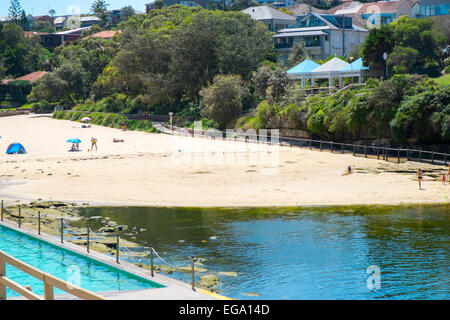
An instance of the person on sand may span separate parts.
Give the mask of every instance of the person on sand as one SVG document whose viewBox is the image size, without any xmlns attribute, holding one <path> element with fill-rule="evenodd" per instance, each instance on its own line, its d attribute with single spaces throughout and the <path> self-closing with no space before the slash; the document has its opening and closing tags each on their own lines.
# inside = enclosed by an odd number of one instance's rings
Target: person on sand
<svg viewBox="0 0 450 320">
<path fill-rule="evenodd" d="M 444 186 L 446 183 L 446 175 L 444 172 L 442 179 L 442 182 Z"/>
<path fill-rule="evenodd" d="M 418 180 L 419 186 L 419 190 L 422 190 L 421 186 L 421 182 L 423 178 L 423 171 L 419 168 L 416 173 L 417 178 Z"/>
<path fill-rule="evenodd" d="M 97 145 L 97 138 L 92 137 L 91 140 L 91 149 L 92 151 L 95 145 L 96 150 L 98 150 Z"/>
<path fill-rule="evenodd" d="M 348 166 L 347 170 L 347 174 L 351 174 L 352 172 L 351 166 Z"/>
</svg>

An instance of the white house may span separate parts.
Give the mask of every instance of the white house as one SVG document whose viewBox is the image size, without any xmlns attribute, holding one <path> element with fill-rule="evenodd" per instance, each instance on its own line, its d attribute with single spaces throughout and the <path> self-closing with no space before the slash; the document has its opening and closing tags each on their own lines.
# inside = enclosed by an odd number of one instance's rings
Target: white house
<svg viewBox="0 0 450 320">
<path fill-rule="evenodd" d="M 306 15 L 297 17 L 297 24 L 281 30 L 274 36 L 275 48 L 277 55 L 281 60 L 286 60 L 289 53 L 296 42 L 302 41 L 305 45 L 309 57 L 319 60 L 325 59 L 332 55 L 341 56 L 348 56 L 355 47 L 363 43 L 368 34 L 368 30 L 356 25 L 352 21 L 352 17 L 339 16 L 326 14 L 322 15 L 310 12 Z"/>
<path fill-rule="evenodd" d="M 252 19 L 263 22 L 267 26 L 270 31 L 276 32 L 281 29 L 287 28 L 289 25 L 293 25 L 297 22 L 295 17 L 272 8 L 267 6 L 259 6 L 257 7 L 249 7 L 241 12 L 248 14 Z"/>
</svg>

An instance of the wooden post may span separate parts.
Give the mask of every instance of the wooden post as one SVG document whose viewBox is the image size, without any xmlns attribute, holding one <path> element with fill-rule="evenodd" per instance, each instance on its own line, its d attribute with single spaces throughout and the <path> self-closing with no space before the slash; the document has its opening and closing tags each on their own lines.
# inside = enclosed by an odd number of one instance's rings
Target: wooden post
<svg viewBox="0 0 450 320">
<path fill-rule="evenodd" d="M 434 164 L 434 151 L 432 151 L 432 164 Z"/>
<path fill-rule="evenodd" d="M 4 203 L 2 199 L 1 201 L 1 205 L 0 214 L 1 220 L 3 223 L 3 213 Z"/>
<path fill-rule="evenodd" d="M 90 227 L 88 224 L 87 229 L 87 251 L 89 254 L 90 250 L 90 246 L 89 248 L 90 242 Z"/>
<path fill-rule="evenodd" d="M 19 228 L 21 228 L 21 207 L 19 204 L 18 208 L 19 214 L 19 221 L 18 219 Z"/>
<path fill-rule="evenodd" d="M 388 154 L 388 149 L 386 146 L 386 161 L 388 162 L 389 161 Z"/>
<path fill-rule="evenodd" d="M 352 145 L 353 151 L 353 155 L 354 157 L 356 153 L 355 152 L 355 145 L 354 144 Z"/>
<path fill-rule="evenodd" d="M 117 233 L 116 238 L 116 263 L 119 263 L 119 248 L 120 250 L 119 243 L 119 236 Z"/>
<path fill-rule="evenodd" d="M 400 149 L 397 150 L 398 156 L 398 163 L 400 163 Z"/>
<path fill-rule="evenodd" d="M 322 153 L 323 146 L 322 145 L 322 141 L 320 141 L 320 150 Z"/>
<path fill-rule="evenodd" d="M 365 153 L 365 158 L 367 158 L 367 145 L 366 143 L 364 147 Z"/>
<path fill-rule="evenodd" d="M 6 264 L 2 257 L 0 255 L 0 277 L 5 276 L 6 274 Z M 6 287 L 4 284 L 0 283 L 0 300 L 6 300 Z M 3 200 L 2 203 L 3 205 Z"/>
<path fill-rule="evenodd" d="M 379 160 L 380 159 L 379 154 L 379 146 L 377 142 L 377 160 Z"/>
<path fill-rule="evenodd" d="M 194 268 L 194 256 L 189 257 L 191 258 L 192 275 L 192 290 L 195 291 L 195 283 Z"/>
<path fill-rule="evenodd" d="M 331 153 L 333 153 L 333 143 L 331 140 L 330 145 Z"/>
<path fill-rule="evenodd" d="M 312 150 L 312 141 L 310 138 L 309 145 L 310 150 Z"/>
<path fill-rule="evenodd" d="M 63 230 L 64 232 L 63 227 L 64 229 L 63 224 L 63 218 L 61 218 L 61 224 L 60 233 L 61 243 L 63 243 Z"/>
<path fill-rule="evenodd" d="M 54 297 L 53 286 L 49 284 L 45 281 L 45 275 L 44 278 L 44 299 L 47 300 L 54 300 Z"/>
<path fill-rule="evenodd" d="M 344 154 L 344 144 L 341 144 L 341 154 Z"/>
<path fill-rule="evenodd" d="M 154 273 L 153 260 L 153 249 L 151 244 L 150 247 L 150 262 L 151 272 L 151 276 L 154 277 Z"/>
<path fill-rule="evenodd" d="M 38 212 L 38 235 L 42 234 L 41 233 L 41 214 L 39 210 Z"/>
<path fill-rule="evenodd" d="M 409 149 L 407 149 L 406 154 L 407 152 L 406 156 L 407 154 L 407 161 L 409 161 Z"/>
</svg>

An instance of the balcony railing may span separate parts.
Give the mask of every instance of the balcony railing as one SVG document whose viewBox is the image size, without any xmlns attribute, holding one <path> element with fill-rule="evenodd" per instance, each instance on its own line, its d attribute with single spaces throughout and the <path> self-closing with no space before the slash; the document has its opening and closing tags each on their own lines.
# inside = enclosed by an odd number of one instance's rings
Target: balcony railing
<svg viewBox="0 0 450 320">
<path fill-rule="evenodd" d="M 310 41 L 304 41 L 306 47 L 320 47 L 321 45 L 321 41 L 319 40 L 312 40 Z"/>
<path fill-rule="evenodd" d="M 292 48 L 294 43 L 292 42 L 282 42 L 280 43 L 275 43 L 275 49 L 279 49 Z M 320 47 L 321 45 L 321 41 L 319 40 L 307 40 L 309 41 L 304 41 L 305 45 L 305 47 Z"/>
<path fill-rule="evenodd" d="M 275 43 L 275 49 L 279 49 L 292 48 L 293 44 L 292 42 L 283 42 L 281 43 Z"/>
</svg>

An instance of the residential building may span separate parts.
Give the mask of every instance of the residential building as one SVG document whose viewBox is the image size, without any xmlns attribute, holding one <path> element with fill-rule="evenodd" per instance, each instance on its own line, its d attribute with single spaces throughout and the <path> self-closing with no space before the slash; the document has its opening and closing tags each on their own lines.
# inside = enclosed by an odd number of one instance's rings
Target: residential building
<svg viewBox="0 0 450 320">
<path fill-rule="evenodd" d="M 448 0 L 420 0 L 420 17 L 426 17 L 444 15 L 449 15 L 450 13 L 450 1 Z"/>
<path fill-rule="evenodd" d="M 48 15 L 43 15 L 41 16 L 33 16 L 33 23 L 36 24 L 37 22 L 44 21 L 48 21 L 53 27 L 54 25 L 54 21 L 56 20 L 52 17 Z"/>
<path fill-rule="evenodd" d="M 276 8 L 278 8 L 285 7 L 285 8 L 293 6 L 293 5 L 295 1 L 293 0 L 257 0 L 255 1 L 262 5 L 271 5 Z"/>
<path fill-rule="evenodd" d="M 273 36 L 275 43 L 275 50 L 279 59 L 286 60 L 289 53 L 296 42 L 304 42 L 308 56 L 317 60 L 323 60 L 333 55 L 340 56 L 348 56 L 355 47 L 363 43 L 368 34 L 368 30 L 352 23 L 352 17 L 347 17 L 339 15 L 334 15 L 326 14 L 320 15 L 312 12 L 305 15 L 297 17 L 297 23 L 279 31 L 276 35 Z"/>
<path fill-rule="evenodd" d="M 367 25 L 388 24 L 396 20 L 403 15 L 407 15 L 416 18 L 418 11 L 418 4 L 417 0 L 396 0 L 392 1 L 381 1 L 369 3 L 363 3 L 356 1 L 346 2 L 329 10 L 328 13 L 336 15 L 359 15 L 367 21 Z"/>
<path fill-rule="evenodd" d="M 284 29 L 291 25 L 293 25 L 298 21 L 295 17 L 272 8 L 267 6 L 260 6 L 256 7 L 250 7 L 246 9 L 241 11 L 242 12 L 248 14 L 252 19 L 263 22 L 267 26 L 270 31 L 275 32 L 280 31 L 278 30 Z"/>
<path fill-rule="evenodd" d="M 295 16 L 305 15 L 311 12 L 321 14 L 326 14 L 327 12 L 327 10 L 325 10 L 319 9 L 311 5 L 304 3 L 297 3 L 288 8 L 289 11 Z"/>
<path fill-rule="evenodd" d="M 76 40 L 80 38 L 83 31 L 87 30 L 91 27 L 89 25 L 88 27 L 84 27 L 80 28 L 72 29 L 65 31 L 54 33 L 44 34 L 40 35 L 41 39 L 41 42 L 44 47 L 50 48 L 54 48 L 63 44 L 67 42 L 71 42 Z"/>
<path fill-rule="evenodd" d="M 102 21 L 101 19 L 95 16 L 77 16 L 67 15 L 65 16 L 60 16 L 55 18 L 55 28 L 57 31 L 65 28 L 70 29 L 75 29 L 93 26 L 94 25 L 99 25 L 103 22 Z"/>
</svg>

